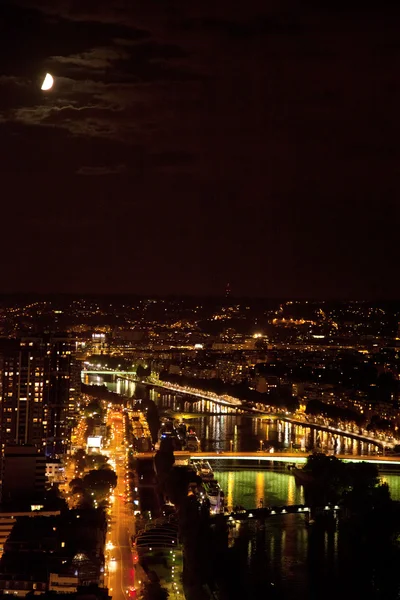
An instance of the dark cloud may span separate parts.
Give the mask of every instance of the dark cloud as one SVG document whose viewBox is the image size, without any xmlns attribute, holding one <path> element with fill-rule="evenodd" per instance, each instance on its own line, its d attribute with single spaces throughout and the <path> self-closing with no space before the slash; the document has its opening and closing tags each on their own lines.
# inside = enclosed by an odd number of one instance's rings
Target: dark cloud
<svg viewBox="0 0 400 600">
<path fill-rule="evenodd" d="M 93 289 L 110 284 L 115 290 L 216 293 L 230 281 L 236 293 L 275 295 L 338 295 L 400 292 L 391 282 L 399 259 L 397 248 L 399 133 L 398 33 L 394 7 L 358 10 L 351 0 L 347 3 L 250 0 L 246 3 L 206 0 L 202 3 L 110 0 L 22 0 L 0 4 L 0 137 L 3 148 L 0 170 L 3 193 L 13 199 L 3 217 L 16 222 L 26 243 L 44 267 L 38 287 L 85 287 L 85 272 L 76 272 L 74 281 L 65 282 L 46 255 L 52 243 L 64 267 L 69 257 L 91 251 L 91 228 L 109 241 L 110 260 L 122 266 L 105 284 L 100 267 L 92 280 Z M 47 70 L 55 76 L 55 89 L 44 95 L 39 86 Z M 32 275 L 20 266 L 14 271 L 33 286 Z M 140 277 L 121 277 L 140 262 Z M 10 242 L 7 231 L 0 248 Z M 106 249 L 100 263 L 107 265 Z"/>
<path fill-rule="evenodd" d="M 64 128 L 76 135 L 91 136 L 117 137 L 117 125 L 110 117 L 110 113 L 116 110 L 112 107 L 98 105 L 76 106 L 66 104 L 61 106 L 37 106 L 30 108 L 26 108 L 17 109 L 14 114 L 15 121 L 28 125 L 39 125 Z"/>
<path fill-rule="evenodd" d="M 108 175 L 112 175 L 122 173 L 126 171 L 126 165 L 120 164 L 122 165 L 108 166 L 84 166 L 78 169 L 77 174 L 80 175 L 89 176 Z"/>
<path fill-rule="evenodd" d="M 108 68 L 112 67 L 114 62 L 118 60 L 124 60 L 130 57 L 121 47 L 115 48 L 99 47 L 101 48 L 94 48 L 86 52 L 79 54 L 64 56 L 54 56 L 50 58 L 52 62 L 80 68 L 84 70 L 91 69 L 99 69 L 103 71 Z"/>
<path fill-rule="evenodd" d="M 296 16 L 289 13 L 286 15 L 281 15 L 278 17 L 267 17 L 263 15 L 258 15 L 254 16 L 248 20 L 241 20 L 233 21 L 225 18 L 209 17 L 191 19 L 183 20 L 181 24 L 183 29 L 196 33 L 205 33 L 218 34 L 231 39 L 236 42 L 240 42 L 241 38 L 254 40 L 260 37 L 273 36 L 278 34 L 289 35 L 302 33 L 304 28 L 296 17 Z"/>
</svg>

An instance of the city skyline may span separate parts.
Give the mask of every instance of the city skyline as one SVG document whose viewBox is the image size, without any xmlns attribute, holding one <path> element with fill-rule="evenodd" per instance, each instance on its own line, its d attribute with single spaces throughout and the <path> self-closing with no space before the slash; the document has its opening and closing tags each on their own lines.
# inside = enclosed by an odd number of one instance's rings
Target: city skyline
<svg viewBox="0 0 400 600">
<path fill-rule="evenodd" d="M 362 589 L 364 598 L 397 598 L 400 585 L 398 574 L 400 515 L 400 304 L 393 302 L 353 302 L 236 300 L 228 295 L 214 299 L 48 296 L 43 299 L 0 295 L 0 593 L 18 595 L 43 593 L 43 600 L 66 591 L 73 600 L 85 600 L 89 591 L 95 600 L 153 600 L 161 598 L 202 598 L 204 589 L 217 590 L 220 599 L 262 597 L 275 589 L 277 597 L 355 598 Z"/>
<path fill-rule="evenodd" d="M 354 3 L 283 2 L 277 7 L 253 0 L 240 7 L 227 2 L 192 5 L 176 0 L 166 6 L 155 3 L 97 2 L 96 7 L 67 0 L 9 0 L 1 4 L 0 129 L 3 148 L 1 165 L 3 234 L 0 246 L 5 272 L 0 293 L 24 292 L 221 295 L 229 281 L 232 297 L 359 298 L 400 298 L 400 286 L 395 277 L 399 255 L 396 242 L 398 217 L 398 50 L 396 25 L 399 9 L 393 2 L 381 7 L 366 3 L 360 12 Z M 54 77 L 54 87 L 46 92 L 40 89 L 46 72 Z"/>
</svg>

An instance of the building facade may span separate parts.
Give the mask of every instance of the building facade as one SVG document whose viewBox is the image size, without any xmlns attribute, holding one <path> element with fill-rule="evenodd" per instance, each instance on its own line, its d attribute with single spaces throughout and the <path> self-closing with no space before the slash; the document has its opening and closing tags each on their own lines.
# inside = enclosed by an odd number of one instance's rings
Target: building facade
<svg viewBox="0 0 400 600">
<path fill-rule="evenodd" d="M 48 334 L 15 340 L 6 340 L 0 344 L 2 375 L 1 379 L 0 438 L 2 453 L 7 444 L 32 444 L 45 451 L 46 456 L 56 457 L 64 454 L 68 448 L 69 430 L 79 392 L 79 381 L 75 370 L 80 367 L 74 360 L 75 343 L 72 338 Z"/>
<path fill-rule="evenodd" d="M 0 429 L 2 452 L 7 444 L 33 444 L 39 447 L 43 447 L 43 404 L 45 379 L 44 374 L 45 366 L 43 353 L 39 353 L 33 342 L 22 342 L 14 340 L 7 340 L 9 343 L 2 346 L 2 381 L 0 415 Z"/>
<path fill-rule="evenodd" d="M 2 505 L 12 504 L 21 500 L 21 498 L 33 500 L 36 496 L 44 493 L 46 485 L 46 457 L 35 446 L 29 445 L 10 445 L 5 448 L 4 452 L 2 474 Z"/>
</svg>

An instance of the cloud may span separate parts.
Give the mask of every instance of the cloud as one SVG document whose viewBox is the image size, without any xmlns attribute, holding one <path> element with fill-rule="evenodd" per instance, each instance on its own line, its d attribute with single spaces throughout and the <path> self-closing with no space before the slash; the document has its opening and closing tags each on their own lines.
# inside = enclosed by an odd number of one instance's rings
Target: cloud
<svg viewBox="0 0 400 600">
<path fill-rule="evenodd" d="M 167 151 L 160 153 L 152 153 L 149 157 L 149 162 L 161 172 L 173 174 L 174 172 L 178 172 L 182 173 L 184 171 L 190 173 L 195 171 L 195 157 L 194 155 L 184 151 Z"/>
<path fill-rule="evenodd" d="M 0 79 L 0 87 L 6 90 L 0 97 L 0 112 L 2 120 L 12 123 L 65 130 L 74 135 L 144 144 L 154 137 L 156 131 L 164 131 L 168 123 L 175 121 L 176 107 L 179 95 L 192 99 L 195 94 L 194 87 L 201 77 L 190 64 L 189 54 L 181 45 L 150 38 L 150 33 L 134 24 L 134 11 L 126 11 L 125 3 L 114 1 L 111 7 L 108 2 L 91 3 L 79 2 L 34 0 L 25 2 L 16 1 L 11 11 L 3 13 L 11 23 L 19 23 L 27 14 L 17 4 L 30 6 L 32 11 L 28 13 L 31 25 L 21 38 L 14 40 L 20 49 L 15 59 L 5 60 L 9 43 L 4 37 L 0 42 L 0 69 L 4 74 Z M 52 72 L 56 83 L 51 93 L 44 96 L 40 91 L 42 72 Z M 42 32 L 40 44 L 34 43 L 37 29 Z M 168 150 L 162 143 L 160 151 Z M 4 9 L 0 5 L 0 20 Z M 185 107 L 180 103 L 179 110 Z M 38 75 L 38 64 L 41 68 Z"/>
<path fill-rule="evenodd" d="M 20 86 L 25 87 L 27 84 L 26 80 L 24 80 L 20 77 L 15 76 L 11 75 L 11 76 L 2 75 L 1 77 L 0 75 L 0 86 L 4 86 L 12 84 L 16 86 Z"/>
<path fill-rule="evenodd" d="M 99 47 L 80 54 L 65 56 L 53 56 L 49 59 L 53 62 L 63 65 L 69 65 L 79 67 L 83 69 L 99 69 L 103 70 L 112 66 L 115 61 L 128 59 L 130 55 L 120 47 L 116 48 L 108 47 Z"/>
<path fill-rule="evenodd" d="M 185 19 L 181 24 L 184 29 L 193 33 L 206 33 L 229 38 L 236 42 L 241 39 L 251 38 L 254 42 L 255 38 L 280 34 L 297 34 L 301 32 L 303 28 L 295 17 L 280 15 L 279 17 L 259 15 L 251 18 L 243 18 L 243 14 L 237 21 L 224 18 L 212 17 L 207 17 L 191 19 Z"/>
<path fill-rule="evenodd" d="M 24 108 L 16 109 L 14 115 L 16 121 L 32 125 L 37 125 L 42 123 L 47 124 L 59 124 L 66 127 L 71 121 L 71 117 L 75 114 L 84 114 L 89 113 L 91 117 L 102 114 L 106 111 L 114 110 L 113 107 L 109 107 L 98 105 L 76 106 L 69 104 L 61 106 L 50 106 L 42 105 L 29 108 Z"/>
<path fill-rule="evenodd" d="M 126 26 L 127 23 L 131 25 L 136 14 L 136 23 L 140 18 L 142 12 L 140 4 L 146 7 L 146 3 L 138 2 L 130 9 L 125 0 L 113 0 L 113 3 L 108 0 L 97 0 L 94 2 L 91 0 L 17 0 L 19 5 L 42 11 L 43 13 L 57 17 L 61 16 L 65 19 L 77 22 L 84 21 L 89 21 L 106 24 L 111 23 Z M 148 5 L 146 13 L 153 12 Z"/>
<path fill-rule="evenodd" d="M 126 164 L 120 164 L 113 166 L 83 166 L 76 171 L 77 175 L 92 176 L 98 176 L 120 174 L 126 172 Z"/>
<path fill-rule="evenodd" d="M 15 123 L 62 130 L 82 139 L 109 141 L 145 148 L 148 162 L 156 169 L 171 172 L 176 168 L 188 170 L 198 163 L 203 167 L 204 179 L 219 180 L 243 179 L 243 188 L 254 179 L 273 192 L 292 181 L 302 184 L 309 160 L 331 164 L 332 155 L 338 154 L 354 169 L 354 145 L 349 140 L 357 140 L 360 159 L 366 140 L 372 139 L 370 153 L 377 149 L 377 162 L 384 153 L 376 141 L 386 124 L 382 123 L 370 137 L 371 129 L 377 121 L 372 99 L 384 94 L 388 114 L 396 115 L 399 97 L 392 54 L 383 58 L 374 48 L 380 43 L 389 44 L 398 37 L 390 27 L 382 38 L 382 22 L 374 25 L 377 35 L 366 38 L 352 23 L 344 25 L 338 17 L 316 7 L 311 14 L 305 14 L 297 0 L 282 0 L 276 9 L 261 0 L 250 0 L 245 4 L 206 0 L 202 4 L 177 2 L 155 4 L 139 0 L 130 9 L 124 0 L 97 0 L 26 0 L 26 4 L 43 11 L 39 27 L 45 34 L 33 67 L 54 68 L 56 79 L 55 93 L 43 98 L 20 92 L 14 110 L 3 111 L 3 118 Z M 276 175 L 283 164 L 293 174 L 282 182 Z M 15 99 L 17 86 L 10 80 L 4 84 Z"/>
<path fill-rule="evenodd" d="M 31 125 L 63 128 L 75 135 L 94 137 L 118 137 L 117 132 L 118 128 L 110 115 L 116 110 L 114 107 L 98 105 L 76 106 L 68 104 L 63 106 L 47 106 L 43 105 L 27 108 L 21 108 L 14 111 L 13 117 L 16 122 Z"/>
</svg>

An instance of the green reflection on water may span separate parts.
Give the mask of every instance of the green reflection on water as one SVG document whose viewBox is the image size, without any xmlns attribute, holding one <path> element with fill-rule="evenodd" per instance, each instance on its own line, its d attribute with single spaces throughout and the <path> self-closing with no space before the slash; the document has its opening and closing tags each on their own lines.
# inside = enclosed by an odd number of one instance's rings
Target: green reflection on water
<svg viewBox="0 0 400 600">
<path fill-rule="evenodd" d="M 264 506 L 304 504 L 303 486 L 296 486 L 295 479 L 291 474 L 264 470 L 260 471 L 254 470 L 216 470 L 216 477 L 225 493 L 225 500 L 228 507 L 240 505 L 246 508 L 259 508 L 261 499 Z M 400 501 L 400 474 L 381 474 L 381 480 L 389 485 L 392 500 Z"/>
<path fill-rule="evenodd" d="M 265 506 L 284 505 L 295 505 L 304 503 L 304 496 L 302 486 L 296 486 L 294 477 L 289 474 L 270 471 L 241 470 L 229 471 L 218 471 L 216 473 L 216 477 L 225 493 L 225 499 L 228 507 L 240 505 L 246 508 L 255 508 L 260 506 L 260 500 Z"/>
<path fill-rule="evenodd" d="M 387 474 L 381 473 L 380 475 L 382 483 L 387 483 L 389 486 L 391 498 L 396 501 L 400 501 L 400 474 Z"/>
</svg>

